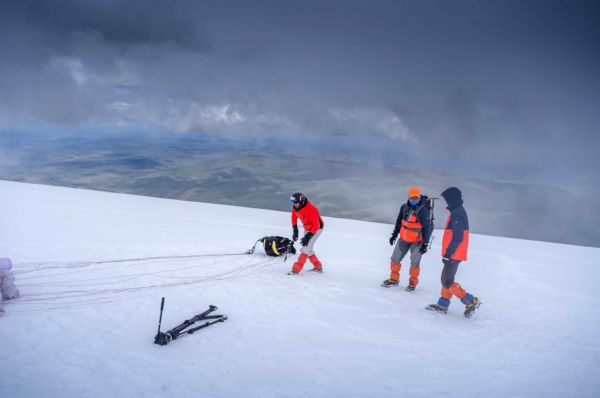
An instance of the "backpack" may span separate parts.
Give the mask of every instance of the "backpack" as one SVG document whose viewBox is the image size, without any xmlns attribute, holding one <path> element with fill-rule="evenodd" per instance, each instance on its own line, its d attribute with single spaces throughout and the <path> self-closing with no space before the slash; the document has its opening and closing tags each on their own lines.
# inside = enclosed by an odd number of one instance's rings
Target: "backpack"
<svg viewBox="0 0 600 398">
<path fill-rule="evenodd" d="M 438 198 L 431 198 L 426 195 L 422 195 L 422 203 L 414 209 L 412 210 L 418 215 L 422 208 L 426 207 L 429 211 L 430 214 L 431 224 L 433 227 L 434 215 L 434 201 Z M 410 210 L 409 206 L 406 206 L 403 212 L 402 217 L 404 219 L 405 219 L 409 210 Z"/>
<path fill-rule="evenodd" d="M 263 243 L 264 251 L 268 256 L 277 257 L 289 254 L 287 253 L 295 254 L 296 250 L 293 245 L 294 245 L 293 241 L 287 238 L 279 236 L 265 236 L 257 241 L 252 249 L 247 252 L 249 254 L 253 254 L 256 243 L 261 242 Z"/>
<path fill-rule="evenodd" d="M 278 257 L 287 254 L 288 252 L 293 254 L 297 253 L 293 245 L 293 241 L 287 238 L 278 236 L 269 236 L 261 239 L 265 252 L 269 256 Z"/>
</svg>

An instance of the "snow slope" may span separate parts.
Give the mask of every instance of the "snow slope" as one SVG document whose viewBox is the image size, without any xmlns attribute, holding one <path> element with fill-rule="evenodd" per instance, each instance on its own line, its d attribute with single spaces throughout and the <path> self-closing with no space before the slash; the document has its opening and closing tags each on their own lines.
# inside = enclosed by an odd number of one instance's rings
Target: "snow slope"
<svg viewBox="0 0 600 398">
<path fill-rule="evenodd" d="M 600 397 L 600 304 L 596 284 L 600 278 L 599 249 L 475 235 L 471 237 L 470 261 L 460 266 L 456 280 L 482 300 L 482 306 L 472 319 L 462 317 L 463 306 L 455 298 L 446 316 L 426 311 L 424 307 L 439 297 L 441 231 L 437 231 L 433 250 L 423 258 L 421 285 L 413 294 L 378 286 L 388 276 L 391 248 L 387 242 L 391 225 L 325 218 L 326 228 L 316 248 L 326 270 L 324 274 L 303 273 L 295 278 L 285 275 L 293 263 L 265 257 L 260 249 L 253 255 L 178 258 L 98 263 L 84 261 L 244 252 L 263 235 L 290 235 L 288 213 L 0 181 L 0 257 L 12 257 L 22 298 L 5 304 L 6 313 L 0 320 L 0 397 L 21 397 L 415 397 Z M 168 329 L 214 304 L 231 319 L 162 347 L 153 344 L 161 296 L 167 296 L 162 329 Z M 406 285 L 408 270 L 403 268 L 401 283 Z"/>
</svg>

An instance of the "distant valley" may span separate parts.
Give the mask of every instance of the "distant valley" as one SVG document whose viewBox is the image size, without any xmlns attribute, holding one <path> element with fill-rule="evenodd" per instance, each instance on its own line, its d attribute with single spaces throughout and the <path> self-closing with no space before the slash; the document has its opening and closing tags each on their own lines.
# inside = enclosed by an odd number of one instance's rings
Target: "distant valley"
<svg viewBox="0 0 600 398">
<path fill-rule="evenodd" d="M 318 205 L 324 215 L 387 223 L 393 223 L 409 186 L 419 185 L 425 193 L 436 196 L 446 187 L 453 185 L 462 189 L 473 232 L 485 234 L 583 245 L 600 246 L 600 198 L 590 192 L 571 192 L 554 186 L 510 183 L 434 171 L 415 171 L 397 166 L 344 159 L 335 154 L 313 154 L 270 145 L 268 141 L 254 141 L 210 135 L 159 135 L 124 134 L 43 136 L 2 133 L 0 137 L 0 179 L 61 186 L 75 187 L 158 197 L 288 211 L 290 193 L 301 190 Z M 443 228 L 445 217 L 444 204 L 439 201 L 436 210 L 436 228 Z"/>
</svg>

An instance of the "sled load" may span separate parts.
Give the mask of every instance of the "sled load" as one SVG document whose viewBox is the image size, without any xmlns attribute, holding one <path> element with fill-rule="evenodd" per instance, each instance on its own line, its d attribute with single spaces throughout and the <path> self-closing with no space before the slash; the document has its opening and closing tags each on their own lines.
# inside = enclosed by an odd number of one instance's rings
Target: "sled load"
<svg viewBox="0 0 600 398">
<path fill-rule="evenodd" d="M 247 251 L 247 254 L 253 254 L 258 243 L 262 242 L 265 253 L 269 256 L 275 257 L 284 256 L 287 258 L 288 253 L 295 254 L 296 252 L 293 241 L 287 238 L 279 236 L 266 236 L 256 241 L 254 245 L 251 249 Z"/>
</svg>

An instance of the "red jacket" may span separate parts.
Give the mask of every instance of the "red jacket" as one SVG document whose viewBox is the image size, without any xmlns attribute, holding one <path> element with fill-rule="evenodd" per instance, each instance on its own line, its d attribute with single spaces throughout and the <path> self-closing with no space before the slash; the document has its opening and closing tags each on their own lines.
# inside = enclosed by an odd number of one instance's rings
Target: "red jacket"
<svg viewBox="0 0 600 398">
<path fill-rule="evenodd" d="M 447 220 L 442 243 L 442 256 L 448 255 L 450 259 L 454 260 L 463 261 L 467 261 L 467 256 L 469 240 L 469 230 L 464 228 L 463 226 L 455 227 L 460 224 L 458 220 L 452 220 L 452 216 L 449 216 Z M 453 251 L 449 251 L 448 249 L 454 246 L 457 248 Z"/>
<path fill-rule="evenodd" d="M 292 208 L 291 219 L 292 217 L 292 226 L 297 225 L 297 220 L 300 219 L 304 227 L 305 231 L 315 234 L 318 230 L 324 226 L 324 223 L 321 217 L 317 208 L 308 201 L 307 201 L 305 206 L 298 210 Z"/>
<path fill-rule="evenodd" d="M 450 187 L 441 194 L 445 199 L 448 205 L 447 209 L 451 212 L 447 220 L 444 232 L 442 244 L 442 256 L 453 260 L 466 261 L 469 241 L 469 224 L 467 214 L 464 208 L 460 190 L 454 187 Z"/>
</svg>

